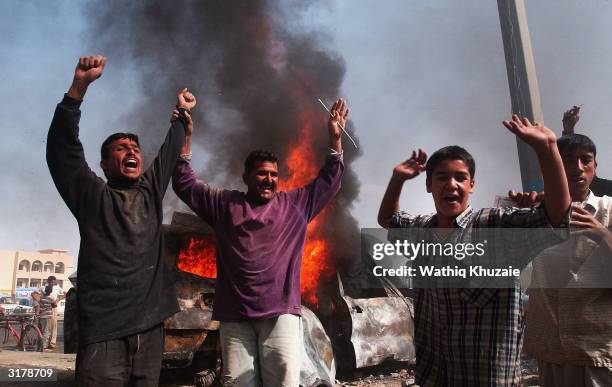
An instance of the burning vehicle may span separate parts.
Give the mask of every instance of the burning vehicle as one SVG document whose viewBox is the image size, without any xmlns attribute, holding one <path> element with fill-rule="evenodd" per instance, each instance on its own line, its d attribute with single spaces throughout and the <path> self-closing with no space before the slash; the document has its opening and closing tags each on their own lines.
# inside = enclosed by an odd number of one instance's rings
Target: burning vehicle
<svg viewBox="0 0 612 387">
<path fill-rule="evenodd" d="M 218 345 L 218 332 L 219 322 L 212 320 L 212 313 L 216 273 L 214 235 L 209 227 L 193 214 L 175 213 L 172 224 L 164 226 L 163 230 L 166 241 L 165 257 L 167 264 L 176 265 L 175 289 L 180 311 L 165 321 L 165 336 L 162 368 L 190 368 L 194 374 L 196 385 L 201 386 L 212 385 L 221 368 L 221 357 Z M 321 323 L 312 311 L 304 306 L 303 315 L 303 322 L 305 342 L 301 375 L 301 384 L 305 386 L 334 386 L 336 367 L 330 340 Z M 76 276 L 70 276 L 74 286 L 67 295 L 64 327 L 65 353 L 75 353 L 78 348 L 78 313 L 76 299 L 76 289 L 78 282 Z"/>
<path fill-rule="evenodd" d="M 300 379 L 301 386 L 334 386 L 337 368 L 348 370 L 377 365 L 388 359 L 403 361 L 414 361 L 412 306 L 410 300 L 390 285 L 382 288 L 382 293 L 368 297 L 352 297 L 346 289 L 340 273 L 334 270 L 330 273 L 318 272 L 316 279 L 306 278 L 308 270 L 302 272 L 302 292 L 304 303 L 311 307 L 303 306 L 304 348 Z M 165 337 L 162 368 L 188 368 L 193 372 L 197 387 L 212 385 L 221 371 L 221 356 L 218 344 L 218 332 L 219 322 L 212 320 L 212 313 L 216 273 L 215 258 L 215 242 L 213 230 L 196 216 L 188 213 L 175 212 L 170 225 L 165 225 L 163 230 L 166 242 L 165 263 L 176 266 L 175 289 L 181 311 L 164 321 Z M 67 295 L 64 322 L 65 353 L 75 353 L 78 347 L 78 334 L 76 300 L 77 278 L 70 276 L 75 286 Z M 315 244 L 304 258 L 306 260 L 324 251 L 320 245 Z M 333 270 L 333 263 L 329 263 L 328 270 Z"/>
</svg>

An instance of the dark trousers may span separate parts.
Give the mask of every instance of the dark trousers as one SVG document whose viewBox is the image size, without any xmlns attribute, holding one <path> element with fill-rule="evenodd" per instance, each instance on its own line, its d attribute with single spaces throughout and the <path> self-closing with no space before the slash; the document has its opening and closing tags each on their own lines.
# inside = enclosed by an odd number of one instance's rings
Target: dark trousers
<svg viewBox="0 0 612 387">
<path fill-rule="evenodd" d="M 76 386 L 82 387 L 87 386 L 113 387 L 118 386 L 135 386 L 139 387 L 158 386 L 162 359 L 164 336 L 163 325 L 161 324 L 148 330 L 122 338 L 101 342 L 94 343 L 83 346 L 78 349 L 76 363 Z"/>
</svg>

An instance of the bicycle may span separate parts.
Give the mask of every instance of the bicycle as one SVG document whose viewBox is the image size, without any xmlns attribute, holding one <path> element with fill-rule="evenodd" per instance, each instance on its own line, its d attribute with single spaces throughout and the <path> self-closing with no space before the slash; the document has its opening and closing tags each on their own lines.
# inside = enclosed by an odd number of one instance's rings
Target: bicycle
<svg viewBox="0 0 612 387">
<path fill-rule="evenodd" d="M 38 326 L 38 316 L 30 313 L 26 314 L 10 313 L 12 314 L 5 314 L 0 321 L 0 336 L 4 345 L 11 342 L 11 337 L 15 338 L 16 347 L 24 351 L 42 351 L 44 347 L 44 338 Z M 14 327 L 15 325 L 19 325 L 19 333 Z"/>
<path fill-rule="evenodd" d="M 37 351 L 42 352 L 45 346 L 44 337 L 38 326 L 38 321 L 39 317 L 36 315 L 31 315 L 25 316 L 25 315 L 18 318 L 20 326 L 20 335 L 19 348 L 24 351 Z"/>
<path fill-rule="evenodd" d="M 2 314 L 0 317 L 0 337 L 3 345 L 10 344 L 12 340 L 11 341 L 11 337 L 15 339 L 16 346 L 20 341 L 20 334 L 16 330 L 11 323 L 14 323 L 14 320 L 10 319 L 9 314 Z"/>
</svg>

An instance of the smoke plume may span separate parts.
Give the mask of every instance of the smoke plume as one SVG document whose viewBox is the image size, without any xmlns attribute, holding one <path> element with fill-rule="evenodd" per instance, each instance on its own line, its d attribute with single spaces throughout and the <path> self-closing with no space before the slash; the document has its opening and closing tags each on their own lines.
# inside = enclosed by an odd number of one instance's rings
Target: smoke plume
<svg viewBox="0 0 612 387">
<path fill-rule="evenodd" d="M 189 87 L 198 97 L 198 105 L 193 113 L 195 125 L 193 150 L 206 152 L 209 157 L 206 165 L 194 166 L 200 178 L 231 186 L 239 183 L 245 157 L 252 149 L 269 149 L 279 155 L 281 178 L 288 177 L 283 162 L 295 146 L 314 150 L 303 155 L 315 158 L 317 167 L 321 165 L 327 138 L 326 113 L 316 101 L 320 97 L 330 106 L 340 95 L 340 88 L 346 67 L 341 57 L 326 49 L 322 35 L 293 28 L 292 23 L 305 6 L 298 2 L 287 2 L 282 5 L 261 0 L 231 1 L 147 2 L 106 2 L 89 16 L 94 23 L 91 38 L 102 44 L 105 54 L 112 62 L 133 66 L 141 76 L 142 94 L 141 107 L 129 119 L 129 127 L 144 128 L 150 138 L 149 128 L 162 128 L 169 118 L 172 97 L 183 86 Z M 346 168 L 342 190 L 330 207 L 324 227 L 336 262 L 356 261 L 359 239 L 358 225 L 349 211 L 359 191 L 359 182 L 351 165 L 359 154 L 344 137 L 344 157 Z M 314 122 L 308 136 L 304 136 L 303 128 L 309 121 Z M 351 122 L 348 129 L 354 136 Z"/>
</svg>

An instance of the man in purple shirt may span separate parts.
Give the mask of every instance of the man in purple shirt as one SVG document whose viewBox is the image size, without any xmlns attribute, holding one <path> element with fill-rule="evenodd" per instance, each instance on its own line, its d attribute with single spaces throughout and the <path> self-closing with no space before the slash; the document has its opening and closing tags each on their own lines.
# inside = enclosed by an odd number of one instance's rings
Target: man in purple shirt
<svg viewBox="0 0 612 387">
<path fill-rule="evenodd" d="M 348 113 L 344 99 L 339 99 L 333 106 L 328 124 L 330 149 L 324 165 L 315 179 L 305 187 L 277 193 L 278 175 L 277 158 L 269 151 L 254 151 L 246 158 L 243 180 L 247 187 L 247 193 L 212 187 L 197 179 L 190 165 L 190 147 L 193 124 L 188 117 L 188 128 L 182 151 L 173 176 L 173 190 L 189 207 L 215 230 L 217 239 L 217 274 L 213 319 L 220 321 L 220 338 L 224 365 L 222 385 L 259 386 L 260 378 L 265 386 L 298 386 L 302 343 L 300 280 L 301 261 L 308 224 L 339 191 L 344 167 L 342 159 L 341 128 L 345 125 Z"/>
</svg>

